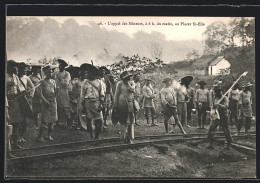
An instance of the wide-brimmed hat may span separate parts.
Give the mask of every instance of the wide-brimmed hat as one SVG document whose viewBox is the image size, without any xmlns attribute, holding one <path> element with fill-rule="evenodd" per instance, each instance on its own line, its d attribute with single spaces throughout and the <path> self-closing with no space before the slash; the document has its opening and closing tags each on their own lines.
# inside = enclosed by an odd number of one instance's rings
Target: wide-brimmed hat
<svg viewBox="0 0 260 183">
<path fill-rule="evenodd" d="M 213 87 L 213 90 L 222 90 L 222 86 L 221 85 L 217 85 Z"/>
<path fill-rule="evenodd" d="M 37 69 L 41 69 L 42 66 L 38 65 L 35 65 L 31 66 L 32 71 L 33 70 Z"/>
<path fill-rule="evenodd" d="M 106 72 L 107 73 L 108 73 L 109 75 L 110 71 L 107 67 L 103 66 L 101 66 L 100 68 L 99 66 L 99 71 L 105 70 Z"/>
<path fill-rule="evenodd" d="M 219 80 L 215 80 L 213 83 L 213 85 L 214 87 L 222 84 L 222 81 Z"/>
<path fill-rule="evenodd" d="M 138 75 L 141 76 L 141 73 L 139 71 L 137 74 L 136 72 L 133 76 L 134 80 Z"/>
<path fill-rule="evenodd" d="M 192 76 L 186 76 L 182 78 L 181 77 L 180 82 L 181 84 L 185 84 L 188 85 L 192 82 L 193 78 Z"/>
<path fill-rule="evenodd" d="M 131 77 L 133 75 L 131 74 L 127 71 L 123 71 L 120 75 L 120 78 L 123 79 L 128 78 L 126 77 Z"/>
<path fill-rule="evenodd" d="M 206 85 L 208 84 L 204 81 L 200 81 L 198 82 L 197 83 L 197 84 L 202 85 Z"/>
<path fill-rule="evenodd" d="M 83 63 L 85 64 L 82 64 L 79 68 L 80 72 L 85 72 L 86 70 L 90 71 L 94 76 L 95 74 L 95 77 L 100 77 L 100 75 L 101 75 L 99 70 L 94 66 L 91 64 Z"/>
<path fill-rule="evenodd" d="M 17 67 L 17 62 L 16 62 L 13 60 L 8 60 L 7 63 L 7 68 Z"/>
<path fill-rule="evenodd" d="M 59 59 L 56 61 L 60 64 L 58 65 L 64 65 L 62 66 L 67 67 L 68 66 L 67 62 L 61 59 Z"/>
<path fill-rule="evenodd" d="M 79 67 L 73 66 L 72 65 L 70 66 L 66 69 L 64 69 L 72 75 L 77 76 L 79 75 Z"/>
<path fill-rule="evenodd" d="M 29 70 L 29 65 L 28 65 L 23 62 L 19 62 L 21 63 L 17 63 L 18 70 L 22 70 L 27 71 Z"/>
<path fill-rule="evenodd" d="M 243 88 L 252 86 L 254 85 L 249 82 L 247 82 L 242 86 Z"/>
<path fill-rule="evenodd" d="M 172 79 L 168 78 L 165 78 L 162 83 L 172 82 Z"/>
</svg>

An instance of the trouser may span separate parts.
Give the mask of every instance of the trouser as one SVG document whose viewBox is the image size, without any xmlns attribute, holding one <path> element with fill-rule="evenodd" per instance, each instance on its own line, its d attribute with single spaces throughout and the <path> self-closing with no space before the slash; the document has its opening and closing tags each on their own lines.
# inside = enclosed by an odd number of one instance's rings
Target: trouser
<svg viewBox="0 0 260 183">
<path fill-rule="evenodd" d="M 40 125 L 39 135 L 38 138 L 42 138 L 43 133 L 45 130 L 43 129 L 47 128 L 47 132 L 48 134 L 46 135 L 51 136 L 54 126 L 54 122 L 52 123 L 53 122 L 49 123 L 45 123 L 47 122 L 43 123 Z"/>
<path fill-rule="evenodd" d="M 230 132 L 228 128 L 228 115 L 226 114 L 220 114 L 220 119 L 213 120 L 210 126 L 208 133 L 208 138 L 212 146 L 214 138 L 214 134 L 215 132 L 217 127 L 220 126 L 221 126 L 223 131 L 228 144 L 229 146 L 231 142 L 232 143 L 233 140 L 232 139 Z"/>
<path fill-rule="evenodd" d="M 238 123 L 238 101 L 230 100 L 230 125 L 233 126 L 233 117 L 235 120 L 235 124 L 237 127 Z"/>
<path fill-rule="evenodd" d="M 207 102 L 202 102 L 202 103 L 201 107 L 198 107 L 197 111 L 198 109 L 198 123 L 199 127 L 201 127 L 201 123 L 202 121 L 202 126 L 203 128 L 206 123 L 206 118 L 207 112 L 206 114 L 207 106 L 208 108 Z"/>
<path fill-rule="evenodd" d="M 187 107 L 187 121 L 188 123 L 191 119 L 191 115 L 193 106 L 193 103 L 192 102 L 188 102 L 186 103 Z"/>
<path fill-rule="evenodd" d="M 35 120 L 34 118 L 35 122 L 36 127 L 40 127 L 41 121 L 41 113 L 37 113 L 39 114 L 35 114 Z"/>
<path fill-rule="evenodd" d="M 149 110 L 151 112 L 152 120 L 152 124 L 154 124 L 155 112 L 155 108 L 153 107 L 145 107 L 145 117 L 147 121 L 147 124 L 149 124 Z"/>
<path fill-rule="evenodd" d="M 122 124 L 121 125 L 121 130 L 120 128 L 121 134 L 121 138 L 123 138 L 126 143 L 129 143 L 131 139 L 134 139 L 134 125 L 135 121 L 134 119 L 135 117 L 133 112 L 128 112 L 128 118 L 126 123 Z"/>
<path fill-rule="evenodd" d="M 28 118 L 26 118 L 20 123 L 19 127 L 19 131 L 20 137 L 23 137 L 24 135 L 28 130 Z"/>
<path fill-rule="evenodd" d="M 106 121 L 109 114 L 109 110 L 108 106 L 105 107 L 104 108 L 103 106 L 102 111 L 104 122 L 105 126 L 106 125 Z"/>
<path fill-rule="evenodd" d="M 93 123 L 92 125 L 92 120 L 91 118 L 87 118 L 86 121 L 87 125 L 87 129 L 91 136 L 92 138 L 93 136 L 93 131 L 94 131 L 95 138 L 98 138 L 100 133 L 104 132 L 103 131 L 103 120 L 101 119 L 96 119 L 94 120 L 94 124 Z M 93 124 L 94 126 L 94 130 L 93 128 Z"/>
<path fill-rule="evenodd" d="M 9 132 L 8 127 L 6 124 L 6 137 L 5 135 L 6 139 L 5 143 L 6 145 L 6 153 L 8 156 L 11 150 L 10 136 L 11 135 L 7 132 Z"/>
<path fill-rule="evenodd" d="M 245 125 L 245 132 L 247 133 L 249 129 L 250 131 L 251 123 L 251 117 L 243 117 L 243 120 L 241 120 L 238 122 L 237 129 L 239 133 L 242 127 L 242 124 L 240 123 L 244 123 Z"/>
<path fill-rule="evenodd" d="M 71 120 L 69 120 L 71 117 L 70 112 L 70 108 L 68 107 L 58 107 L 57 111 L 58 113 L 58 123 L 61 124 L 59 123 L 64 122 L 66 125 L 66 123 L 71 124 Z"/>
<path fill-rule="evenodd" d="M 20 131 L 19 133 L 20 129 L 19 131 L 20 127 L 20 123 L 12 123 L 11 125 L 13 126 L 13 130 L 12 135 L 13 143 L 16 144 L 17 144 L 17 142 L 20 137 Z"/>
<path fill-rule="evenodd" d="M 188 126 L 187 125 L 187 106 L 185 102 L 179 102 L 178 105 L 179 118 L 182 125 Z"/>
</svg>

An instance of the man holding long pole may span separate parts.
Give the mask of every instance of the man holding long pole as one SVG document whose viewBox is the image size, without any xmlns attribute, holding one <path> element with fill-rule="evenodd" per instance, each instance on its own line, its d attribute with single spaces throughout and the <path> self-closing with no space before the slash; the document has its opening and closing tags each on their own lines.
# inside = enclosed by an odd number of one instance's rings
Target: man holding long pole
<svg viewBox="0 0 260 183">
<path fill-rule="evenodd" d="M 233 141 L 229 131 L 228 128 L 228 115 L 227 111 L 228 103 L 228 97 L 226 96 L 238 82 L 241 78 L 242 77 L 247 75 L 247 72 L 244 72 L 232 85 L 223 96 L 221 89 L 222 89 L 220 85 L 215 86 L 214 88 L 214 92 L 215 94 L 213 102 L 213 106 L 211 110 L 211 115 L 213 120 L 208 132 L 208 138 L 210 141 L 210 146 L 207 148 L 213 148 L 213 140 L 215 129 L 216 129 L 218 125 L 222 126 L 227 142 L 227 146 L 224 148 L 229 149 L 230 145 L 232 142 Z"/>
<path fill-rule="evenodd" d="M 221 86 L 219 86 L 219 85 L 214 87 L 214 92 L 215 94 L 213 102 L 213 108 L 217 110 L 218 110 L 218 117 L 213 118 L 212 123 L 210 126 L 208 134 L 208 137 L 210 141 L 210 146 L 207 148 L 213 148 L 213 140 L 215 131 L 218 125 L 220 125 L 221 126 L 223 130 L 227 141 L 227 146 L 224 148 L 229 149 L 229 147 L 232 142 L 232 138 L 230 132 L 228 128 L 228 114 L 227 110 L 228 106 L 228 99 L 225 95 L 224 97 L 222 95 Z M 219 103 L 219 100 L 223 97 L 223 98 Z"/>
</svg>

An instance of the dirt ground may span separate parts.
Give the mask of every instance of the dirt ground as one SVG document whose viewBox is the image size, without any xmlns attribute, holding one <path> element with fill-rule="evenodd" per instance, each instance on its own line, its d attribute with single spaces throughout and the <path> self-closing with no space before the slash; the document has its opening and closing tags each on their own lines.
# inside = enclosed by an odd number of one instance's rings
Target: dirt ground
<svg viewBox="0 0 260 183">
<path fill-rule="evenodd" d="M 10 177 L 14 176 L 31 177 L 82 177 L 104 177 L 102 178 L 120 177 L 167 178 L 255 178 L 256 174 L 256 161 L 255 157 L 248 156 L 237 151 L 231 148 L 230 150 L 224 150 L 223 145 L 216 143 L 214 149 L 207 149 L 208 143 L 203 142 L 199 143 L 189 142 L 184 143 L 174 143 L 160 144 L 160 146 L 168 147 L 168 151 L 162 151 L 155 145 L 150 145 L 142 148 L 126 149 L 118 151 L 81 155 L 59 159 L 55 159 L 42 162 L 38 162 L 29 168 L 23 167 L 23 169 L 18 168 L 13 172 L 9 174 Z"/>
<path fill-rule="evenodd" d="M 70 177 L 74 178 L 98 177 L 116 178 L 120 177 L 165 178 L 256 178 L 256 158 L 237 151 L 231 148 L 229 151 L 223 150 L 224 145 L 220 143 L 216 143 L 214 149 L 207 149 L 208 142 L 187 142 L 185 143 L 176 143 L 158 144 L 168 147 L 168 151 L 162 151 L 155 146 L 151 145 L 142 148 L 126 149 L 122 150 L 82 155 L 57 159 L 51 159 L 47 161 L 34 163 L 31 167 L 24 166 L 8 167 L 7 177 Z M 35 141 L 38 131 L 34 129 L 34 124 L 30 122 L 28 132 L 26 138 L 29 142 L 22 144 L 25 147 L 29 147 L 84 140 L 89 140 L 89 135 L 86 131 L 73 129 L 69 130 L 64 127 L 55 126 L 53 136 L 55 140 L 51 142 L 40 143 Z M 155 127 L 148 127 L 143 119 L 140 120 L 141 126 L 135 126 L 135 136 L 150 135 L 161 135 L 165 134 L 164 128 L 164 124 L 158 121 L 159 126 Z M 104 138 L 113 137 L 118 137 L 118 133 L 120 129 L 120 124 L 114 125 L 110 124 L 103 136 Z M 186 133 L 207 133 L 209 125 L 204 129 L 197 129 L 197 125 L 190 128 L 185 127 Z M 240 143 L 255 144 L 255 139 L 249 141 L 241 140 Z M 174 131 L 177 135 L 180 131 L 177 126 Z M 234 128 L 230 131 L 236 131 Z M 254 125 L 251 130 L 255 129 Z"/>
</svg>

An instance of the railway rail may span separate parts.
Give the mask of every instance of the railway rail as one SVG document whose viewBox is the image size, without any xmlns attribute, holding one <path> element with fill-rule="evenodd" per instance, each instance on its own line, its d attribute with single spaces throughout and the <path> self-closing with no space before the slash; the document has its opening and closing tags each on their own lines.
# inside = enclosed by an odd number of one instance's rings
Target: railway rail
<svg viewBox="0 0 260 183">
<path fill-rule="evenodd" d="M 171 142 L 180 142 L 202 140 L 207 140 L 207 133 L 199 133 L 195 134 L 189 134 L 185 135 L 181 134 L 159 135 L 141 136 L 135 138 L 135 144 L 123 144 L 117 143 L 123 140 L 118 137 L 116 137 L 98 140 L 73 142 L 35 147 L 12 151 L 18 154 L 16 155 L 27 154 L 22 156 L 11 159 L 7 161 L 16 162 L 21 162 L 19 161 L 28 162 L 42 159 L 55 158 L 60 158 L 72 155 L 84 154 L 88 154 L 96 152 L 100 152 L 130 148 L 135 148 L 153 144 L 159 144 Z M 215 139 L 225 139 L 222 133 L 216 133 Z M 239 135 L 237 136 L 233 136 L 234 139 L 246 138 L 246 135 Z M 50 151 L 47 153 L 41 153 L 39 154 L 33 152 L 37 151 L 44 152 L 45 150 Z M 250 136 L 255 136 L 255 134 L 250 134 Z M 97 143 L 100 146 L 96 146 Z M 54 150 L 49 149 L 55 149 Z M 58 149 L 58 151 L 55 150 Z"/>
</svg>

